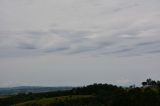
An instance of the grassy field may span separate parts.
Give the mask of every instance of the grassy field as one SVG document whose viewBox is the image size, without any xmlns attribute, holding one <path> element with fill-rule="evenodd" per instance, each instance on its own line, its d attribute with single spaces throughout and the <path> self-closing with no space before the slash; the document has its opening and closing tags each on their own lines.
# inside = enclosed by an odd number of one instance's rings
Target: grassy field
<svg viewBox="0 0 160 106">
<path fill-rule="evenodd" d="M 10 96 L 0 96 L 0 99 L 8 98 Z"/>
<path fill-rule="evenodd" d="M 76 102 L 85 101 L 86 99 L 86 102 L 89 98 L 89 100 L 93 98 L 94 98 L 94 96 L 88 95 L 73 95 L 75 96 L 69 95 L 71 96 L 65 96 L 57 97 L 49 98 L 45 98 L 43 99 L 30 101 L 26 102 L 13 105 L 11 106 L 52 106 L 50 105 L 54 106 L 55 105 L 56 106 L 61 104 L 65 104 L 67 102 L 68 103 L 72 102 Z"/>
</svg>

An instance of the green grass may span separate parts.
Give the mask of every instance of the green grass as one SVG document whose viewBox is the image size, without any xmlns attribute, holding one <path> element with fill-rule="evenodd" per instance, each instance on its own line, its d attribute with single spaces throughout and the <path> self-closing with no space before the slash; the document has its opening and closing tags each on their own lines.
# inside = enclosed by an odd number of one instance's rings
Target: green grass
<svg viewBox="0 0 160 106">
<path fill-rule="evenodd" d="M 82 101 L 88 99 L 94 98 L 94 96 L 86 95 L 77 95 L 71 96 L 73 95 L 69 96 L 65 96 L 57 97 L 49 98 L 45 98 L 43 99 L 30 101 L 26 102 L 13 105 L 11 106 L 56 106 L 56 104 L 68 102 L 73 101 Z"/>
<path fill-rule="evenodd" d="M 9 97 L 11 96 L 0 96 L 0 99 L 4 99 Z"/>
</svg>

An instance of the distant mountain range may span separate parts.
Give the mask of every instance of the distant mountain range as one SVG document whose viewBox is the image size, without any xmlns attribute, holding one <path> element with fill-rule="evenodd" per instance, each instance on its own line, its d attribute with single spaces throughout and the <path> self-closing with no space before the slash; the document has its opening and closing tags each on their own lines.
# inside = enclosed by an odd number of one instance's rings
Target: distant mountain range
<svg viewBox="0 0 160 106">
<path fill-rule="evenodd" d="M 20 86 L 18 87 L 12 87 L 4 88 L 0 88 L 0 93 L 1 97 L 3 95 L 13 95 L 21 93 L 27 93 L 25 94 L 30 93 L 37 93 L 46 92 L 57 91 L 70 90 L 74 87 L 48 87 L 34 86 Z"/>
</svg>

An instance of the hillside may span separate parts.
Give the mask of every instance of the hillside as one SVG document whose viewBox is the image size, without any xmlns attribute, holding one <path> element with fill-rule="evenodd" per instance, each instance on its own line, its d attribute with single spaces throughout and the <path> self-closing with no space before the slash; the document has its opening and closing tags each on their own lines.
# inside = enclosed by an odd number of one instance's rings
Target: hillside
<svg viewBox="0 0 160 106">
<path fill-rule="evenodd" d="M 160 86 L 155 83 L 151 80 L 141 87 L 134 87 L 132 86 L 127 88 L 119 87 L 114 85 L 108 84 L 95 84 L 82 87 L 73 88 L 72 90 L 60 91 L 41 93 L 35 93 L 21 94 L 3 97 L 0 98 L 0 106 L 160 106 Z M 151 82 L 153 83 L 148 83 Z"/>
<path fill-rule="evenodd" d="M 33 86 L 21 86 L 19 87 L 12 87 L 4 88 L 0 88 L 0 96 L 7 95 L 13 95 L 21 93 L 31 93 L 29 92 L 36 93 L 46 92 L 57 91 L 70 90 L 74 87 L 47 87 Z"/>
<path fill-rule="evenodd" d="M 95 97 L 94 96 L 86 95 L 75 95 L 73 96 L 64 96 L 58 97 L 48 98 L 37 100 L 30 101 L 26 102 L 13 105 L 11 106 L 55 106 L 53 105 L 58 106 L 66 105 L 71 106 L 73 105 L 74 106 L 76 103 L 76 106 L 79 106 L 89 104 L 92 106 L 93 106 L 93 103 L 92 103 L 95 99 Z"/>
</svg>

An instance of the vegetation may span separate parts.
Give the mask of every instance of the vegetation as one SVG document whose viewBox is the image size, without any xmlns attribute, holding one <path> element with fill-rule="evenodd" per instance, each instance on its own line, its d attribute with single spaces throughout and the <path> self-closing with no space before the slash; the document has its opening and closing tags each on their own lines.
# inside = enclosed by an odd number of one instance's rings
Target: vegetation
<svg viewBox="0 0 160 106">
<path fill-rule="evenodd" d="M 76 106 L 86 105 L 86 103 L 89 104 L 87 103 L 91 103 L 95 100 L 94 96 L 86 95 L 79 95 L 75 96 L 68 96 L 56 97 L 44 99 L 36 100 L 27 102 L 14 105 L 12 106 L 75 106 L 76 103 Z"/>
<path fill-rule="evenodd" d="M 30 93 L 28 92 L 37 93 L 43 92 L 56 91 L 70 90 L 74 87 L 42 87 L 38 86 L 40 87 L 36 86 L 22 86 L 18 87 L 14 87 L 4 88 L 0 88 L 0 96 L 9 95 L 14 95 L 20 93 Z"/>
<path fill-rule="evenodd" d="M 160 87 L 160 81 L 155 81 L 149 78 L 150 79 L 148 79 L 144 82 L 141 83 L 143 84 L 141 85 L 146 86 L 159 87 Z"/>
<path fill-rule="evenodd" d="M 59 91 L 43 93 L 34 93 L 22 94 L 7 96 L 9 97 L 0 98 L 0 106 L 160 106 L 160 90 L 159 81 L 154 81 L 150 79 L 147 79 L 146 82 L 142 82 L 143 87 L 131 87 L 125 88 L 112 85 L 108 84 L 95 84 L 82 87 L 74 88 L 71 90 L 63 91 Z"/>
</svg>

